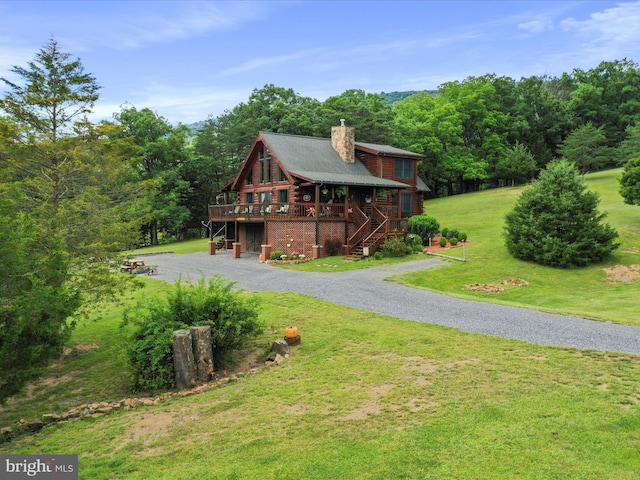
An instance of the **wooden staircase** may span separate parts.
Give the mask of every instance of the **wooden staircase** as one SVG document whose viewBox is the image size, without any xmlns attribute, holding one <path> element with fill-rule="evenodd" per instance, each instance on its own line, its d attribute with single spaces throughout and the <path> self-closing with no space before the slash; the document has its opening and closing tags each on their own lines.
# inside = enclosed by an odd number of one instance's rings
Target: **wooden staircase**
<svg viewBox="0 0 640 480">
<path fill-rule="evenodd" d="M 355 259 L 360 259 L 364 257 L 365 248 L 368 250 L 368 255 L 372 255 L 384 242 L 388 236 L 387 227 L 388 218 L 377 209 L 369 205 L 362 210 L 358 209 L 359 215 L 354 215 L 355 223 L 359 227 L 355 234 L 349 240 L 349 244 L 354 243 L 347 255 Z"/>
</svg>

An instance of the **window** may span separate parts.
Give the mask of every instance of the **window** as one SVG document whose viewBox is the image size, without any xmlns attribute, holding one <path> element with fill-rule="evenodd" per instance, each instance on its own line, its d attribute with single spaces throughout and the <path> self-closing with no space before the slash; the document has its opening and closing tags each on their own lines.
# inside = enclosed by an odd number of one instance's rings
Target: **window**
<svg viewBox="0 0 640 480">
<path fill-rule="evenodd" d="M 278 176 L 278 180 L 282 182 L 288 181 L 287 180 L 287 178 L 285 174 L 282 169 L 278 165 L 278 172 L 279 172 Z"/>
<path fill-rule="evenodd" d="M 269 183 L 272 181 L 271 176 L 271 171 L 272 159 L 270 151 L 265 147 L 259 152 L 258 166 L 259 164 L 259 183 Z"/>
<path fill-rule="evenodd" d="M 394 174 L 395 178 L 412 179 L 413 177 L 413 161 L 406 159 L 396 159 L 394 167 Z"/>
<path fill-rule="evenodd" d="M 286 204 L 288 201 L 288 190 L 284 189 L 285 190 L 279 190 L 278 193 L 278 202 L 281 203 Z"/>
<path fill-rule="evenodd" d="M 246 193 L 245 196 L 245 203 L 253 203 L 253 193 Z"/>
<path fill-rule="evenodd" d="M 260 192 L 259 197 L 260 195 L 260 203 L 270 203 L 271 201 L 271 193 L 270 191 L 268 192 Z"/>
<path fill-rule="evenodd" d="M 245 185 L 252 185 L 253 183 L 253 169 L 250 169 L 245 180 Z"/>
<path fill-rule="evenodd" d="M 401 197 L 402 204 L 401 205 L 402 212 L 402 216 L 410 216 L 412 213 L 412 205 L 413 195 L 411 194 L 402 194 Z"/>
</svg>

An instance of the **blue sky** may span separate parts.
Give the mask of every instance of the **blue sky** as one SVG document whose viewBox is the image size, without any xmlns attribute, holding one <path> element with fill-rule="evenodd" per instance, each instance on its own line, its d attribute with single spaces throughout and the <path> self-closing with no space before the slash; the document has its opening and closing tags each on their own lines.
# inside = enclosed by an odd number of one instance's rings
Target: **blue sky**
<svg viewBox="0 0 640 480">
<path fill-rule="evenodd" d="M 252 90 L 271 83 L 322 101 L 352 88 L 374 93 L 409 90 L 436 89 L 441 83 L 491 73 L 518 78 L 545 74 L 556 76 L 576 68 L 589 69 L 604 61 L 627 58 L 640 63 L 640 1 L 421 1 L 329 1 L 124 1 L 0 0 L 0 75 L 16 81 L 9 70 L 13 65 L 24 66 L 53 35 L 63 50 L 81 59 L 86 70 L 94 75 L 103 88 L 92 119 L 109 119 L 124 103 L 150 108 L 174 123 L 189 123 L 218 115 L 247 100 Z"/>
</svg>

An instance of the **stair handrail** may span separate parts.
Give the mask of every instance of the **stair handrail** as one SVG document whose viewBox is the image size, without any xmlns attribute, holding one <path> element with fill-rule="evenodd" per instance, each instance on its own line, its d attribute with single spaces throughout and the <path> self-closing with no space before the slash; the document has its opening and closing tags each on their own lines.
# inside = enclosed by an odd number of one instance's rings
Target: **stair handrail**
<svg viewBox="0 0 640 480">
<path fill-rule="evenodd" d="M 216 237 L 222 232 L 225 231 L 225 234 L 226 234 L 226 224 L 224 224 L 211 238 L 212 240 Z M 225 235 L 224 235 L 222 236 L 225 237 L 227 236 Z"/>
</svg>

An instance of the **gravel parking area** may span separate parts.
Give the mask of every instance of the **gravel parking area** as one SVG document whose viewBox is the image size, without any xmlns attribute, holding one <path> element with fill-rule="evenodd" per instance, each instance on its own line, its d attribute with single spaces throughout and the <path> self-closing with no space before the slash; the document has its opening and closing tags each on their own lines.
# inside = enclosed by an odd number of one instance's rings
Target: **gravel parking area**
<svg viewBox="0 0 640 480">
<path fill-rule="evenodd" d="M 245 254 L 239 259 L 233 259 L 230 251 L 221 251 L 211 256 L 205 252 L 183 255 L 167 253 L 144 256 L 148 265 L 159 265 L 156 278 L 172 282 L 179 277 L 197 279 L 203 275 L 209 277 L 218 274 L 237 282 L 238 287 L 252 291 L 282 291 L 302 293 L 338 304 L 408 320 L 451 327 L 462 331 L 522 340 L 530 343 L 636 354 L 640 356 L 640 328 L 587 320 L 579 318 L 545 313 L 534 310 L 453 298 L 433 292 L 411 288 L 383 280 L 398 273 L 429 268 L 442 262 L 436 258 L 428 257 L 392 266 L 384 266 L 347 272 L 317 273 L 287 270 L 260 263 L 256 255 Z"/>
</svg>

